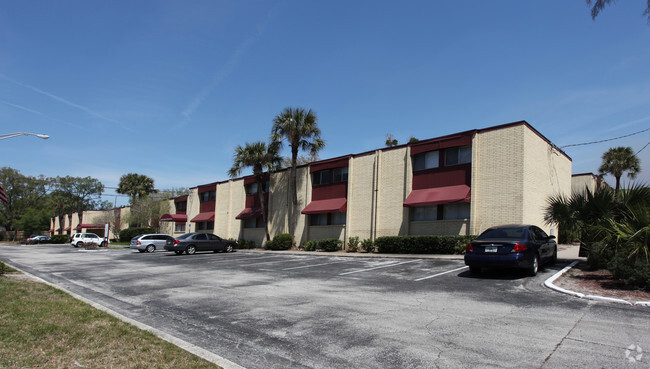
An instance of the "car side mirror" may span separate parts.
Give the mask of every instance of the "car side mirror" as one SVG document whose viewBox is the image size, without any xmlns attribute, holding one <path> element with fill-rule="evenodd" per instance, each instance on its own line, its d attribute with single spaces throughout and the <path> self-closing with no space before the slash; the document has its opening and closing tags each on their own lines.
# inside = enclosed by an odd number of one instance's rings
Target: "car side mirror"
<svg viewBox="0 0 650 369">
<path fill-rule="evenodd" d="M 556 236 L 555 235 L 552 235 L 548 236 L 548 238 L 549 240 L 556 239 Z"/>
</svg>

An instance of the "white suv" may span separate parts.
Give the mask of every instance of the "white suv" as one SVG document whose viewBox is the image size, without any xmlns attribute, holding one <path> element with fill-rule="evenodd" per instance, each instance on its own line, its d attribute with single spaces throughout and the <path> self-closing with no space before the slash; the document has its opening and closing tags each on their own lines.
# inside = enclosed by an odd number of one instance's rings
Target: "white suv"
<svg viewBox="0 0 650 369">
<path fill-rule="evenodd" d="M 101 247 L 105 247 L 108 246 L 109 241 L 104 239 L 93 233 L 77 233 L 72 236 L 71 241 L 71 245 L 75 247 L 82 247 L 86 244 L 93 243 Z"/>
</svg>

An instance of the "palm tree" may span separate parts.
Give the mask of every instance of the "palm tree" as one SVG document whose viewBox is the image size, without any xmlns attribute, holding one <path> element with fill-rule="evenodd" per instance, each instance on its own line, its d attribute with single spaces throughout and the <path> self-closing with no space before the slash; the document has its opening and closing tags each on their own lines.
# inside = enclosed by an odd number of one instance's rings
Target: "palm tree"
<svg viewBox="0 0 650 369">
<path fill-rule="evenodd" d="M 265 170 L 270 172 L 277 170 L 280 166 L 282 159 L 279 153 L 280 146 L 278 142 L 273 142 L 267 146 L 264 142 L 259 141 L 252 143 L 246 143 L 244 147 L 238 145 L 235 149 L 232 168 L 227 172 L 231 178 L 239 176 L 244 167 L 251 167 L 256 180 L 259 198 L 262 212 L 266 238 L 267 242 L 270 241 L 270 237 L 268 227 L 268 212 L 264 200 L 264 194 L 263 177 Z"/>
<path fill-rule="evenodd" d="M 154 180 L 148 176 L 135 173 L 129 173 L 121 176 L 119 184 L 116 193 L 131 195 L 131 204 L 135 204 L 136 198 L 140 198 L 149 194 L 158 192 L 154 187 Z"/>
<path fill-rule="evenodd" d="M 307 151 L 310 155 L 315 155 L 324 147 L 325 143 L 320 137 L 321 132 L 318 126 L 318 121 L 315 113 L 310 108 L 307 112 L 302 108 L 293 108 L 289 107 L 285 109 L 273 119 L 273 123 L 271 140 L 280 144 L 285 138 L 291 150 L 290 191 L 292 197 L 291 206 L 289 206 L 289 233 L 294 235 L 295 227 L 297 220 L 297 214 L 296 210 L 298 202 L 297 195 L 297 190 L 296 169 L 299 150 Z"/>
<path fill-rule="evenodd" d="M 600 175 L 609 174 L 614 176 L 616 180 L 616 183 L 614 196 L 617 197 L 619 192 L 620 184 L 620 178 L 624 172 L 628 172 L 628 176 L 632 179 L 635 178 L 637 173 L 640 172 L 640 163 L 638 157 L 636 157 L 631 147 L 617 147 L 615 148 L 611 148 L 603 154 L 602 159 L 603 161 L 599 169 Z"/>
</svg>

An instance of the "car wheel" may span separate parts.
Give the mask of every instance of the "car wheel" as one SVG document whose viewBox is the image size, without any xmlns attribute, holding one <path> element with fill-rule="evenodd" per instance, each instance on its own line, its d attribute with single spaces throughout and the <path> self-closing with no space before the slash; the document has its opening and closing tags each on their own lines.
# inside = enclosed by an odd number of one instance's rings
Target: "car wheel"
<svg viewBox="0 0 650 369">
<path fill-rule="evenodd" d="M 104 241 L 100 243 L 100 247 L 107 247 L 107 243 L 108 242 Z"/>
<path fill-rule="evenodd" d="M 196 251 L 196 247 L 192 245 L 191 245 L 187 247 L 185 251 L 188 255 L 192 255 L 195 254 Z"/>
<path fill-rule="evenodd" d="M 531 276 L 535 276 L 537 274 L 539 266 L 539 258 L 536 254 L 533 259 L 532 264 L 528 270 L 528 274 Z"/>
<path fill-rule="evenodd" d="M 483 268 L 475 266 L 471 266 L 470 265 L 469 270 L 472 274 L 479 275 L 481 273 L 482 269 Z"/>
<path fill-rule="evenodd" d="M 182 255 L 183 253 L 183 251 L 175 250 L 175 253 L 178 255 Z"/>
<path fill-rule="evenodd" d="M 77 242 L 75 247 L 83 247 L 83 242 L 79 241 L 81 242 Z"/>
<path fill-rule="evenodd" d="M 151 253 L 153 253 L 155 250 L 155 246 L 153 245 L 148 245 L 146 248 L 146 252 Z"/>
<path fill-rule="evenodd" d="M 229 253 L 233 251 L 233 246 L 229 244 L 228 246 L 227 244 L 225 251 Z"/>
</svg>

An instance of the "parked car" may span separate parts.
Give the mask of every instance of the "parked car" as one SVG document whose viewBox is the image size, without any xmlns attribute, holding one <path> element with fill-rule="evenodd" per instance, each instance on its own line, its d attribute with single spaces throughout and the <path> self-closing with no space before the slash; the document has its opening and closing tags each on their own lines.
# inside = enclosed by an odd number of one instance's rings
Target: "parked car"
<svg viewBox="0 0 650 369">
<path fill-rule="evenodd" d="M 26 244 L 36 244 L 51 243 L 52 239 L 50 237 L 42 235 L 33 235 L 28 238 L 25 241 Z"/>
<path fill-rule="evenodd" d="M 175 239 L 167 240 L 164 248 L 169 251 L 173 251 L 179 255 L 184 252 L 189 255 L 193 254 L 197 251 L 210 251 L 217 252 L 219 251 L 232 252 L 237 245 L 236 241 L 227 240 L 220 238 L 220 237 L 210 233 L 188 233 L 180 236 Z"/>
<path fill-rule="evenodd" d="M 158 249 L 163 250 L 168 239 L 173 240 L 175 239 L 171 236 L 166 234 L 145 234 L 141 235 L 138 235 L 132 238 L 130 242 L 130 249 L 136 249 L 140 252 L 147 252 L 151 253 Z"/>
<path fill-rule="evenodd" d="M 539 266 L 545 263 L 554 263 L 557 259 L 557 245 L 555 241 L 555 236 L 549 236 L 539 227 L 531 225 L 504 225 L 487 229 L 473 241 L 467 245 L 464 260 L 472 273 L 479 274 L 483 267 L 510 268 L 519 268 L 526 269 L 529 275 L 533 276 L 537 274 Z"/>
<path fill-rule="evenodd" d="M 92 243 L 96 244 L 101 247 L 108 247 L 109 241 L 93 233 L 75 233 L 71 238 L 71 245 L 75 247 L 83 247 L 85 244 Z"/>
</svg>

